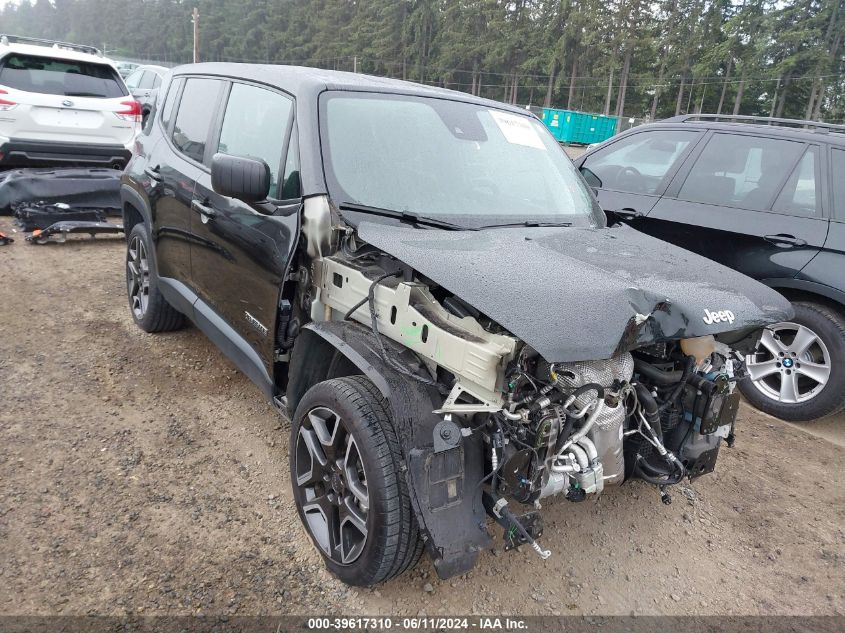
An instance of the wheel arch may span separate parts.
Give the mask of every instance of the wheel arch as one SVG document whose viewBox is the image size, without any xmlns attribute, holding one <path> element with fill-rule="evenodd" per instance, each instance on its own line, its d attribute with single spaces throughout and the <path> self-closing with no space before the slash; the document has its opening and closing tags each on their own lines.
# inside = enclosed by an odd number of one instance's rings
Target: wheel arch
<svg viewBox="0 0 845 633">
<path fill-rule="evenodd" d="M 365 375 L 386 399 L 404 459 L 403 467 L 413 507 L 427 547 L 439 576 L 443 579 L 468 572 L 474 566 L 480 550 L 492 544 L 484 525 L 486 518 L 481 501 L 481 486 L 476 485 L 483 478 L 483 452 L 479 434 L 462 437 L 455 447 L 449 450 L 435 449 L 434 429 L 444 419 L 433 412 L 442 402 L 442 396 L 431 387 L 402 374 L 383 360 L 373 333 L 359 324 L 347 322 L 322 322 L 306 324 L 297 338 L 292 352 L 286 393 L 288 411 L 292 415 L 305 393 L 311 386 L 328 379 L 354 375 Z M 407 349 L 385 338 L 383 344 L 388 354 L 398 360 Z M 444 491 L 448 489 L 459 491 L 444 501 Z"/>
<path fill-rule="evenodd" d="M 142 222 L 146 223 L 149 228 L 152 229 L 152 215 L 147 203 L 137 190 L 126 184 L 122 184 L 120 191 L 125 236 L 130 234 L 129 233 L 135 225 Z"/>
<path fill-rule="evenodd" d="M 363 374 L 376 386 L 385 398 L 390 397 L 390 387 L 382 374 L 358 351 L 353 343 L 347 342 L 335 328 L 327 327 L 323 324 L 310 323 L 302 328 L 292 352 L 286 389 L 288 412 L 293 413 L 306 392 L 317 383 L 330 379 Z"/>
<path fill-rule="evenodd" d="M 761 281 L 773 289 L 779 292 L 790 301 L 802 301 L 819 303 L 835 311 L 841 315 L 845 316 L 845 293 L 829 286 L 799 279 L 789 278 L 782 279 L 765 279 Z"/>
</svg>

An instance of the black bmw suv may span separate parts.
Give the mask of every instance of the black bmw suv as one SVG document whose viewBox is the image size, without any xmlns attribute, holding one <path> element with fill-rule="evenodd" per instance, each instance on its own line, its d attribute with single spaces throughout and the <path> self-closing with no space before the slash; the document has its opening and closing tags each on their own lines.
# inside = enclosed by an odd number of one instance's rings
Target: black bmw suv
<svg viewBox="0 0 845 633">
<path fill-rule="evenodd" d="M 741 385 L 742 393 L 757 407 L 785 420 L 806 421 L 845 409 L 845 126 L 805 121 L 735 116 L 696 115 L 678 117 L 631 129 L 581 156 L 576 163 L 610 218 L 626 222 L 638 230 L 688 249 L 746 274 L 776 289 L 793 302 L 795 318 L 767 327 L 754 354 L 747 361 L 750 378 Z"/>
<path fill-rule="evenodd" d="M 126 286 L 133 320 L 148 333 L 174 330 L 190 319 L 290 418 L 289 475 L 299 517 L 331 571 L 350 584 L 369 585 L 403 573 L 427 550 L 441 578 L 468 572 L 482 549 L 490 547 L 492 522 L 501 526 L 506 550 L 524 545 L 546 559 L 559 544 L 543 547 L 540 500 L 555 496 L 575 503 L 633 478 L 656 485 L 666 501 L 673 484 L 714 471 L 721 446 L 737 438 L 738 382 L 745 374 L 744 360 L 762 327 L 792 318 L 792 308 L 777 292 L 731 269 L 621 225 L 610 227 L 582 178 L 543 124 L 524 110 L 461 93 L 393 80 L 306 68 L 200 63 L 175 69 L 164 87 L 122 178 L 121 193 L 127 237 Z"/>
</svg>

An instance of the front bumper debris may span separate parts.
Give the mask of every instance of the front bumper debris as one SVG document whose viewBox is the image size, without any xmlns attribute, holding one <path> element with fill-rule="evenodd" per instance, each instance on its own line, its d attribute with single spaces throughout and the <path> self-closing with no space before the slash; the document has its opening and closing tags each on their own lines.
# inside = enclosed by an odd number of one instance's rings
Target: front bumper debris
<svg viewBox="0 0 845 633">
<path fill-rule="evenodd" d="M 45 244 L 51 241 L 60 243 L 66 241 L 67 235 L 73 233 L 87 233 L 93 238 L 98 234 L 118 234 L 123 233 L 124 229 L 122 225 L 105 222 L 73 221 L 61 221 L 53 224 L 45 229 L 36 229 L 24 239 L 33 244 Z"/>
</svg>

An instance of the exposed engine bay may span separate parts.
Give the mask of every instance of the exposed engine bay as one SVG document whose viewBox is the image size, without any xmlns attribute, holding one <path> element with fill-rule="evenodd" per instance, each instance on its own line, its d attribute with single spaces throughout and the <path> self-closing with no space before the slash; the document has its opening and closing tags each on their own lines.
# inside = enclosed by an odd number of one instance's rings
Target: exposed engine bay
<svg viewBox="0 0 845 633">
<path fill-rule="evenodd" d="M 380 357 L 396 371 L 424 385 L 441 405 L 433 411 L 443 419 L 434 433 L 434 451 L 443 438 L 481 438 L 484 466 L 481 480 L 462 482 L 463 490 L 481 490 L 484 509 L 504 527 L 506 549 L 528 543 L 542 558 L 551 554 L 537 542 L 542 533 L 541 503 L 554 496 L 577 502 L 634 478 L 656 485 L 665 504 L 671 502 L 668 487 L 713 471 L 722 440 L 731 445 L 739 398 L 734 385 L 744 375 L 743 356 L 712 335 L 669 340 L 622 351 L 607 359 L 558 362 L 542 357 L 536 350 L 474 307 L 398 259 L 357 239 L 348 228 L 335 249 L 312 232 L 309 236 L 310 267 L 298 276 L 311 279 L 311 292 L 298 302 L 309 310 L 308 320 L 357 322 L 373 332 Z M 385 350 L 385 340 L 402 344 L 410 352 L 398 358 Z"/>
<path fill-rule="evenodd" d="M 657 486 L 665 503 L 671 502 L 667 487 L 713 471 L 722 439 L 731 444 L 740 395 L 735 390 L 739 359 L 709 336 L 661 346 L 600 361 L 550 364 L 526 348 L 507 369 L 507 406 L 484 422 L 489 439 L 491 481 L 484 500 L 506 529 L 516 521 L 534 527 L 510 536 L 514 543 L 531 542 L 542 556 L 546 554 L 533 542 L 538 519 L 531 513 L 520 518 L 501 513 L 506 498 L 539 507 L 539 500 L 559 494 L 574 502 L 635 477 Z"/>
</svg>

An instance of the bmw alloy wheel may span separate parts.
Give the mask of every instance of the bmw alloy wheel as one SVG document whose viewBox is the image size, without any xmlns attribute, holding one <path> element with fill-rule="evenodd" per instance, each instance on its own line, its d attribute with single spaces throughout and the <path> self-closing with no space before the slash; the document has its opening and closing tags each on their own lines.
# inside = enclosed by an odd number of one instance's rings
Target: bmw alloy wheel
<svg viewBox="0 0 845 633">
<path fill-rule="evenodd" d="M 764 331 L 755 353 L 746 357 L 746 364 L 752 384 L 766 397 L 785 404 L 794 404 L 806 402 L 819 394 L 828 382 L 831 371 L 831 358 L 828 348 L 819 336 L 806 326 L 791 322 L 784 322 L 767 327 Z"/>
<path fill-rule="evenodd" d="M 329 558 L 341 565 L 351 564 L 359 557 L 365 546 L 368 534 L 369 498 L 366 475 L 357 443 L 339 415 L 328 407 L 317 407 L 308 412 L 301 424 L 295 446 L 295 483 L 303 499 L 302 510 L 307 528 L 318 545 Z"/>
</svg>

